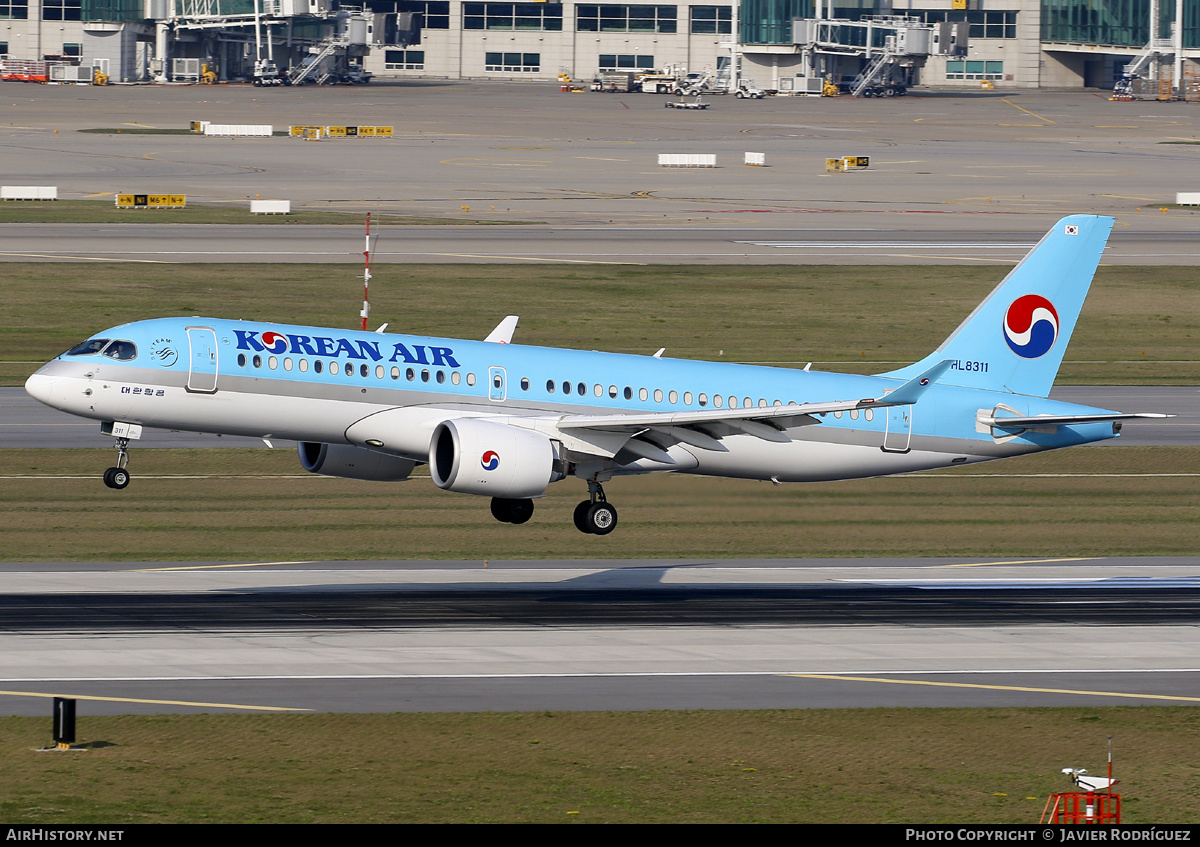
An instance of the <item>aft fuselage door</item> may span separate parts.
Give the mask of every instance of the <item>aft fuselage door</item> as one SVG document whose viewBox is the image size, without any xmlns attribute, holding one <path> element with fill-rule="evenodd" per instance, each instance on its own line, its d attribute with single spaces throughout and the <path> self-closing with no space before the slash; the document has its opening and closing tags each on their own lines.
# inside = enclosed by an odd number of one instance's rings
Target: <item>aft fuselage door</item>
<svg viewBox="0 0 1200 847">
<path fill-rule="evenodd" d="M 187 388 L 188 392 L 203 393 L 215 393 L 217 389 L 218 363 L 218 348 L 215 330 L 205 327 L 187 327 L 187 333 L 189 344 L 189 374 Z"/>
<path fill-rule="evenodd" d="M 913 409 L 913 405 L 889 406 L 887 425 L 882 450 L 889 452 L 908 452 L 910 448 L 910 443 Z"/>
<path fill-rule="evenodd" d="M 506 400 L 506 372 L 503 367 L 493 366 L 489 368 L 489 396 L 490 400 L 499 402 Z"/>
</svg>

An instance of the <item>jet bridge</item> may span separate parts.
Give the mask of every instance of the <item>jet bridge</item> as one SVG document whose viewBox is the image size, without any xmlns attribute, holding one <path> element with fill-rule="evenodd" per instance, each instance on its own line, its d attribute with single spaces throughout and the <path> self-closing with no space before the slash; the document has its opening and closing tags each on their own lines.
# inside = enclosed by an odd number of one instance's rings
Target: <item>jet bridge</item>
<svg viewBox="0 0 1200 847">
<path fill-rule="evenodd" d="M 889 15 L 871 15 L 858 20 L 823 18 L 793 19 L 793 42 L 802 53 L 805 76 L 814 80 L 826 80 L 840 86 L 841 79 L 854 74 L 848 90 L 853 96 L 903 96 L 912 83 L 914 71 L 921 69 L 931 55 L 960 56 L 967 54 L 967 22 L 944 22 L 929 24 L 916 17 Z"/>
</svg>

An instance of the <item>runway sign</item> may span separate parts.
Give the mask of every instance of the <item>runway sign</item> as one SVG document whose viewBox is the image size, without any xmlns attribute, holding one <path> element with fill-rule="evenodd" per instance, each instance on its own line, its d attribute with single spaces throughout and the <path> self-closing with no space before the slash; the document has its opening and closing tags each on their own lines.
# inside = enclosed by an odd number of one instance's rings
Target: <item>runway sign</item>
<svg viewBox="0 0 1200 847">
<path fill-rule="evenodd" d="M 115 204 L 118 209 L 153 208 L 183 208 L 186 204 L 186 195 L 159 195 L 137 194 L 117 194 Z"/>
</svg>

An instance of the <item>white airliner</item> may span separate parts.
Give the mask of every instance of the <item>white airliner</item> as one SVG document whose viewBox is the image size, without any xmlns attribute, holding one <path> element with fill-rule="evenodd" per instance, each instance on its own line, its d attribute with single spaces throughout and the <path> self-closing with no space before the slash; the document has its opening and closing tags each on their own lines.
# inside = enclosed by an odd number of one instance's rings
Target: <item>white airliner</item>
<svg viewBox="0 0 1200 847">
<path fill-rule="evenodd" d="M 669 472 L 790 482 L 861 478 L 967 464 L 1117 437 L 1123 420 L 1165 415 L 1126 414 L 1047 399 L 1112 225 L 1112 218 L 1080 215 L 1063 218 L 933 354 L 912 365 L 877 377 L 662 358 L 526 346 L 509 343 L 517 318 L 507 317 L 484 342 L 182 316 L 140 321 L 103 331 L 40 368 L 26 383 L 27 392 L 49 406 L 101 421 L 102 431 L 116 437 L 118 464 L 103 475 L 111 489 L 128 485 L 128 443 L 146 427 L 298 440 L 300 464 L 313 473 L 364 480 L 405 480 L 417 464 L 428 463 L 433 480 L 441 489 L 490 497 L 492 514 L 502 522 L 525 523 L 548 485 L 571 476 L 585 482 L 590 496 L 574 509 L 574 523 L 583 533 L 608 534 L 618 521 L 601 485 L 616 475 Z"/>
</svg>

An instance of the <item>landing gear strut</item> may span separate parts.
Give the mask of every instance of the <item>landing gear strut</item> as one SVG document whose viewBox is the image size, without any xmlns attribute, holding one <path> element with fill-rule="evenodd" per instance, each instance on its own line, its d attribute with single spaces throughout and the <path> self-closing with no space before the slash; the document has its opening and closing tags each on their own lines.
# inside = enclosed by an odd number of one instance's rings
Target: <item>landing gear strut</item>
<svg viewBox="0 0 1200 847">
<path fill-rule="evenodd" d="M 123 489 L 129 484 L 130 476 L 127 470 L 128 458 L 128 450 L 129 438 L 119 437 L 115 440 L 118 453 L 117 465 L 106 470 L 103 477 L 106 486 L 113 489 Z"/>
<path fill-rule="evenodd" d="M 615 529 L 617 522 L 617 510 L 607 502 L 601 483 L 591 478 L 588 482 L 589 492 L 589 499 L 580 502 L 574 510 L 573 521 L 578 530 L 586 534 L 606 535 Z"/>
</svg>

